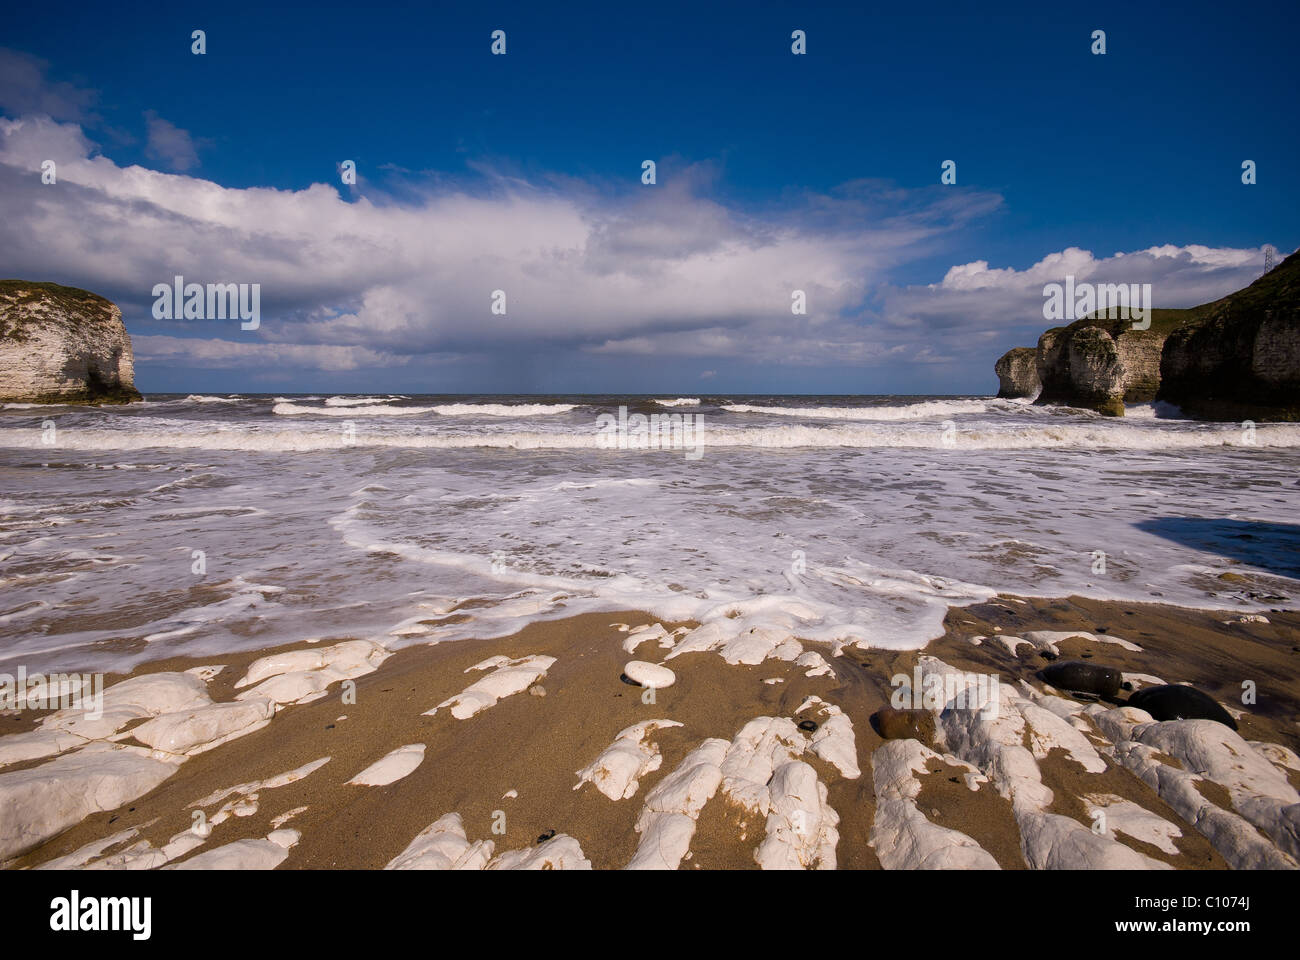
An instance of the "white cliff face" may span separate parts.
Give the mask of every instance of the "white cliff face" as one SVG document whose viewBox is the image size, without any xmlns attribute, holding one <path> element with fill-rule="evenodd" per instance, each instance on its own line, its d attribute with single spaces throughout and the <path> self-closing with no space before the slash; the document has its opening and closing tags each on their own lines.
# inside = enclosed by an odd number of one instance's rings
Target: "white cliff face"
<svg viewBox="0 0 1300 960">
<path fill-rule="evenodd" d="M 995 365 L 995 371 L 999 379 L 999 390 L 997 396 L 1001 398 L 1036 398 L 1042 389 L 1036 365 L 1036 350 L 1032 348 L 1013 348 L 1001 357 Z"/>
<path fill-rule="evenodd" d="M 133 383 L 133 357 L 130 339 L 122 322 L 120 309 L 106 299 L 78 289 L 51 284 L 16 280 L 0 280 L 0 402 L 125 402 L 141 399 Z"/>
</svg>

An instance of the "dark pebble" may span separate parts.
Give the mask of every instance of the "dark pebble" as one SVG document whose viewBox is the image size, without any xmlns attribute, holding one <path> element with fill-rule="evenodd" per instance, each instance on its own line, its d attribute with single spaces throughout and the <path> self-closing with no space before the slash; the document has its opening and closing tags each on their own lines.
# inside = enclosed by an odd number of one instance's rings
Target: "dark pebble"
<svg viewBox="0 0 1300 960">
<path fill-rule="evenodd" d="M 1195 688 L 1179 684 L 1145 687 L 1132 694 L 1128 699 L 1128 705 L 1144 710 L 1157 720 L 1162 721 L 1181 719 L 1204 719 L 1216 721 L 1236 730 L 1237 724 L 1221 705 L 1206 693 Z"/>
<path fill-rule="evenodd" d="M 1044 668 L 1038 673 L 1044 681 L 1061 690 L 1109 697 L 1119 693 L 1122 681 L 1121 672 L 1114 668 L 1078 661 L 1063 661 Z"/>
</svg>

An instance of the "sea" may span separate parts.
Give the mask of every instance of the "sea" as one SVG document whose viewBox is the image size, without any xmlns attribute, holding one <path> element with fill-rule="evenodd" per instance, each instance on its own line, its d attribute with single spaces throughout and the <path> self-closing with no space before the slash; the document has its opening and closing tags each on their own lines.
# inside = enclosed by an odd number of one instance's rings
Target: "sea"
<svg viewBox="0 0 1300 960">
<path fill-rule="evenodd" d="M 530 622 L 596 611 L 644 611 L 648 619 L 717 622 L 729 630 L 776 629 L 832 647 L 918 648 L 940 634 L 947 609 L 996 596 L 1087 597 L 1252 612 L 1293 605 L 1300 590 L 1300 424 L 1196 423 L 1161 405 L 1132 406 L 1121 419 L 1082 410 L 974 396 L 544 396 L 322 395 L 151 395 L 142 403 L 106 407 L 6 405 L 0 411 L 0 669 L 129 671 L 142 662 L 176 656 L 203 657 L 311 640 L 372 638 L 388 647 L 510 634 Z"/>
</svg>

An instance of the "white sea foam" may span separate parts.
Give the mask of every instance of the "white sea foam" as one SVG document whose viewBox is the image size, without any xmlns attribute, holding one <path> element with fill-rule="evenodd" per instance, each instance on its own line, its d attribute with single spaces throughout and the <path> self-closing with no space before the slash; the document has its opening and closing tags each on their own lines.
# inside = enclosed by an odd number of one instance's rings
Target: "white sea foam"
<svg viewBox="0 0 1300 960">
<path fill-rule="evenodd" d="M 765 406 L 742 404 L 726 404 L 721 407 L 728 412 L 788 416 L 812 419 L 877 420 L 883 421 L 906 420 L 983 413 L 989 409 L 990 404 L 980 400 L 946 400 L 862 407 L 832 406 L 804 407 Z"/>
<path fill-rule="evenodd" d="M 396 398 L 388 397 L 361 397 L 331 396 L 324 401 L 325 405 L 331 407 L 354 407 L 388 403 Z"/>
<path fill-rule="evenodd" d="M 731 659 L 817 654 L 826 660 L 846 642 L 897 649 L 920 647 L 941 632 L 947 608 L 1005 592 L 1163 602 L 1248 613 L 1274 606 L 1300 588 L 1292 529 L 1300 469 L 1300 425 L 1260 423 L 1252 434 L 1236 425 L 1142 417 L 1111 419 L 1079 411 L 979 399 L 986 412 L 859 422 L 709 415 L 708 448 L 699 462 L 651 451 L 599 450 L 593 409 L 576 407 L 557 416 L 442 416 L 429 398 L 349 407 L 305 404 L 303 416 L 276 415 L 269 400 L 228 405 L 168 401 L 165 418 L 146 406 L 60 412 L 57 444 L 43 444 L 39 418 L 14 410 L 0 441 L 0 543 L 4 661 L 82 669 L 122 668 L 162 655 L 199 656 L 321 639 L 320 651 L 357 637 L 384 647 L 510 634 L 534 619 L 637 608 L 664 622 L 697 621 L 705 626 L 663 650 L 648 642 L 635 655 L 653 662 L 689 643 Z M 320 677 L 296 676 L 262 692 L 280 704 L 320 694 Z M 1227 571 L 1271 578 L 1262 585 L 1218 577 Z M 375 409 L 427 411 L 407 416 L 357 416 Z M 358 420 L 349 445 L 337 416 Z M 158 591 L 179 579 L 202 589 Z M 1105 573 L 1094 572 L 1094 550 L 1106 553 Z M 194 573 L 195 551 L 205 553 L 206 571 Z M 460 608 L 470 619 L 442 622 Z M 803 671 L 823 668 L 809 656 Z"/>
<path fill-rule="evenodd" d="M 676 398 L 674 399 L 657 399 L 653 402 L 666 407 L 687 406 L 695 406 L 700 404 L 700 399 L 696 398 Z"/>
<path fill-rule="evenodd" d="M 431 409 L 443 416 L 463 416 L 524 417 L 554 415 L 568 412 L 577 408 L 577 404 L 504 404 L 481 403 L 438 404 Z"/>
<path fill-rule="evenodd" d="M 576 408 L 576 404 L 483 404 L 465 403 L 424 406 L 388 406 L 389 400 L 355 401 L 332 404 L 326 399 L 327 407 L 310 407 L 292 402 L 276 403 L 272 410 L 274 414 L 285 416 L 316 416 L 339 417 L 376 416 L 415 416 L 432 413 L 445 416 L 530 417 L 565 413 Z"/>
<path fill-rule="evenodd" d="M 289 416 L 322 416 L 345 417 L 368 416 L 410 416 L 434 411 L 435 407 L 393 407 L 376 405 L 372 406 L 362 406 L 350 405 L 344 406 L 310 407 L 292 402 L 281 402 L 275 404 L 271 411 L 276 415 Z"/>
<path fill-rule="evenodd" d="M 1259 424 L 1251 435 L 1235 424 L 1183 423 L 1168 429 L 1155 419 L 1129 423 L 1100 421 L 1080 423 L 982 423 L 944 433 L 937 425 L 861 426 L 783 426 L 744 428 L 710 428 L 703 445 L 705 460 L 714 449 L 750 447 L 774 449 L 860 448 L 941 449 L 953 452 L 1075 449 L 1153 451 L 1225 447 L 1254 448 L 1300 448 L 1300 424 Z M 138 450 L 150 448 L 303 452 L 337 449 L 343 444 L 337 429 L 268 429 L 203 422 L 133 429 L 129 427 L 99 431 L 65 431 L 59 435 L 59 449 L 88 450 Z M 431 449 L 604 450 L 594 426 L 584 424 L 573 428 L 544 431 L 507 430 L 451 432 L 440 430 L 358 430 L 351 446 Z M 430 412 L 432 408 L 412 407 L 327 408 L 311 409 L 277 403 L 275 414 L 335 417 L 412 416 Z M 49 450 L 38 428 L 0 429 L 0 447 Z M 609 456 L 666 456 L 662 450 L 613 451 Z"/>
<path fill-rule="evenodd" d="M 1175 405 L 1167 402 L 1160 401 L 1152 403 L 1143 403 L 1126 405 L 1125 412 L 1125 417 L 1135 419 L 1184 419 L 1185 415 L 1181 409 Z"/>
</svg>

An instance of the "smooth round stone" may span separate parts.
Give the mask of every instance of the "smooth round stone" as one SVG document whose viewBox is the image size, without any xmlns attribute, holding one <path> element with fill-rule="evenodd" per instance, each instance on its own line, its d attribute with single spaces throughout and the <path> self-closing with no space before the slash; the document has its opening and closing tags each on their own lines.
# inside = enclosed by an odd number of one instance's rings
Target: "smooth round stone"
<svg viewBox="0 0 1300 960">
<path fill-rule="evenodd" d="M 640 661 L 630 661 L 625 666 L 624 673 L 629 679 L 644 687 L 658 689 L 669 687 L 675 682 L 676 677 L 672 670 L 657 664 Z"/>
<path fill-rule="evenodd" d="M 1128 698 L 1127 705 L 1147 711 L 1156 721 L 1168 721 L 1182 719 L 1205 719 L 1219 722 L 1235 730 L 1239 729 L 1236 722 L 1217 701 L 1199 689 L 1179 684 L 1143 687 Z"/>
<path fill-rule="evenodd" d="M 1121 688 L 1122 679 L 1121 672 L 1117 669 L 1083 661 L 1072 660 L 1053 663 L 1041 671 L 1042 678 L 1053 686 L 1065 691 L 1091 694 L 1103 697 L 1114 697 Z"/>
</svg>

